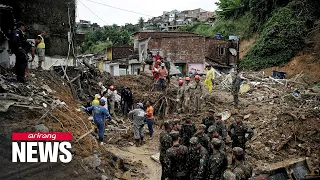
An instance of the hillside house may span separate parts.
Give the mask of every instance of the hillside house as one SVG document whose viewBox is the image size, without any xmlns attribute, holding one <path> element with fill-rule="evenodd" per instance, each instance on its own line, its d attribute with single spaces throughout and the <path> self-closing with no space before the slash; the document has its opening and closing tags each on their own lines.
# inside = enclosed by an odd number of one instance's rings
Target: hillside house
<svg viewBox="0 0 320 180">
<path fill-rule="evenodd" d="M 134 34 L 134 48 L 139 51 L 139 59 L 146 58 L 146 53 L 147 49 L 154 51 L 160 51 L 163 56 L 166 57 L 174 63 L 181 72 L 185 75 L 197 73 L 199 74 L 203 73 L 204 67 L 206 63 L 213 63 L 228 66 L 236 65 L 238 56 L 238 54 L 232 55 L 228 48 L 237 49 L 237 44 L 233 41 L 218 39 L 187 32 L 138 32 Z"/>
</svg>

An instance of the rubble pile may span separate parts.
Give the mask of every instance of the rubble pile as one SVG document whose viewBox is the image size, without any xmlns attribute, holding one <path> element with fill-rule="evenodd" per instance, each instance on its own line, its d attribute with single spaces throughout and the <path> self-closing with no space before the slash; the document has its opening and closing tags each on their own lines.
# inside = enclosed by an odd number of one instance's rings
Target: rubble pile
<svg viewBox="0 0 320 180">
<path fill-rule="evenodd" d="M 99 173 L 109 177 L 113 175 L 115 170 L 111 167 L 112 154 L 104 149 L 99 147 L 97 140 L 92 134 L 93 130 L 93 126 L 87 115 L 80 110 L 81 102 L 74 99 L 67 82 L 63 79 L 55 72 L 42 71 L 44 72 L 33 72 L 30 76 L 27 84 L 16 83 L 10 74 L 6 74 L 0 75 L 0 112 L 6 115 L 0 116 L 1 126 L 3 130 L 1 138 L 1 146 L 4 148 L 8 146 L 7 143 L 11 143 L 10 139 L 5 139 L 11 137 L 11 132 L 19 131 L 28 132 L 72 132 L 73 136 L 71 153 L 73 154 L 74 166 L 78 169 L 84 168 L 85 172 L 77 172 L 71 173 L 72 177 L 80 176 L 85 173 L 88 178 L 93 177 L 95 173 Z M 96 151 L 99 153 L 99 157 L 102 161 L 99 167 L 106 170 L 101 171 L 99 168 L 93 168 L 78 160 L 89 156 Z M 8 163 L 7 170 L 10 168 L 9 162 L 4 161 L 4 164 Z"/>
<path fill-rule="evenodd" d="M 320 141 L 320 94 L 319 87 L 309 85 L 303 78 L 301 73 L 290 79 L 275 79 L 269 76 L 264 75 L 263 72 L 246 72 L 241 75 L 245 82 L 242 86 L 250 86 L 240 96 L 241 107 L 238 109 L 232 109 L 232 99 L 230 91 L 227 83 L 221 83 L 215 87 L 220 90 L 215 92 L 210 97 L 214 104 L 216 109 L 222 111 L 226 109 L 230 109 L 233 115 L 242 115 L 246 124 L 254 128 L 255 135 L 247 144 L 248 160 L 253 163 L 259 169 L 268 169 L 271 163 L 278 162 L 294 158 L 303 157 L 309 157 L 310 167 L 315 167 L 320 163 L 319 155 L 320 149 L 319 145 Z M 233 118 L 230 118 L 225 124 L 231 124 Z"/>
</svg>

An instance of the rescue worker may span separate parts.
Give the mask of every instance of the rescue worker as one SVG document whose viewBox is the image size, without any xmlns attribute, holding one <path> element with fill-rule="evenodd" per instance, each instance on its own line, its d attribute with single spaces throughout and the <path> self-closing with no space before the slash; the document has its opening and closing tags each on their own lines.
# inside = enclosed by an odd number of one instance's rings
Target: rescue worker
<svg viewBox="0 0 320 180">
<path fill-rule="evenodd" d="M 154 115 L 154 109 L 151 105 L 150 101 L 147 101 L 146 104 L 147 107 L 146 112 L 146 120 L 148 127 L 150 137 L 154 136 L 153 135 L 153 123 L 155 119 L 153 113 Z"/>
<path fill-rule="evenodd" d="M 206 127 L 205 132 L 206 133 L 208 132 L 208 128 L 212 125 L 215 125 L 216 124 L 215 111 L 213 109 L 209 109 L 208 112 L 208 116 L 202 119 L 202 125 L 203 123 Z"/>
<path fill-rule="evenodd" d="M 103 99 L 105 101 L 105 105 L 104 106 L 109 113 L 108 104 L 108 95 L 106 90 L 104 93 L 103 91 L 103 95 L 101 99 Z"/>
<path fill-rule="evenodd" d="M 99 94 L 95 94 L 94 100 L 93 100 L 91 105 L 94 106 L 95 105 L 99 105 L 99 101 L 101 97 Z"/>
<path fill-rule="evenodd" d="M 115 116 L 115 108 L 116 94 L 114 86 L 110 86 L 108 91 L 108 95 L 110 104 L 110 111 L 109 111 L 112 116 Z"/>
<path fill-rule="evenodd" d="M 103 145 L 104 132 L 105 124 L 105 117 L 106 115 L 109 119 L 111 123 L 114 123 L 111 116 L 105 108 L 104 109 L 105 101 L 102 99 L 99 100 L 99 105 L 94 105 L 88 108 L 84 108 L 83 110 L 87 112 L 90 111 L 91 111 L 93 112 L 93 116 L 94 122 L 97 126 L 98 130 L 98 139 L 100 143 L 100 145 Z"/>
<path fill-rule="evenodd" d="M 186 77 L 185 79 L 186 83 L 184 87 L 184 100 L 183 104 L 182 111 L 186 113 L 190 113 L 190 104 L 191 106 L 190 99 L 191 94 L 192 88 L 191 90 L 190 79 L 191 81 L 190 77 Z"/>
<path fill-rule="evenodd" d="M 182 106 L 184 99 L 184 88 L 183 84 L 184 84 L 183 80 L 179 80 L 178 82 L 179 86 L 178 85 L 177 100 L 176 98 L 177 102 L 177 109 L 178 113 L 182 113 L 183 112 L 182 109 L 183 109 Z"/>
<path fill-rule="evenodd" d="M 236 72 L 235 70 L 233 79 L 232 84 L 231 91 L 233 95 L 234 99 L 234 106 L 237 107 L 238 105 L 238 100 L 239 102 L 238 98 L 241 82 L 241 80 L 240 75 L 239 77 L 237 70 Z"/>
<path fill-rule="evenodd" d="M 191 123 L 191 119 L 189 115 L 185 115 L 187 116 L 184 119 L 185 121 L 181 126 L 180 132 L 181 142 L 182 145 L 189 146 L 189 142 L 192 136 L 195 134 L 196 130 L 195 124 L 192 121 Z"/>
<path fill-rule="evenodd" d="M 199 127 L 198 131 L 195 133 L 194 137 L 197 137 L 199 141 L 200 144 L 205 148 L 207 149 L 205 150 L 209 150 L 210 144 L 210 140 L 209 136 L 205 133 L 206 127 L 205 125 L 201 124 Z"/>
<path fill-rule="evenodd" d="M 204 86 L 208 86 L 208 89 L 211 94 L 212 90 L 214 84 L 215 74 L 213 68 L 212 69 L 211 65 L 207 65 L 206 69 L 207 71 L 206 78 L 204 82 Z"/>
<path fill-rule="evenodd" d="M 42 68 L 42 62 L 46 61 L 45 60 L 45 47 L 44 36 L 46 35 L 45 31 L 42 31 L 37 37 L 35 41 L 36 43 L 36 48 L 38 49 L 36 49 L 38 56 L 38 69 L 41 70 Z"/>
<path fill-rule="evenodd" d="M 176 119 L 172 121 L 172 130 L 177 131 L 179 132 L 181 128 L 180 121 L 179 119 Z"/>
<path fill-rule="evenodd" d="M 132 110 L 133 106 L 134 97 L 132 92 L 130 88 L 128 87 L 124 87 L 124 88 L 121 92 L 121 104 L 123 104 L 122 110 L 124 115 L 127 116 L 127 113 Z"/>
<path fill-rule="evenodd" d="M 211 142 L 211 147 L 212 153 L 209 158 L 208 160 L 206 180 L 220 180 L 223 173 L 227 167 L 227 164 L 224 163 L 227 161 L 227 157 L 225 153 L 219 150 L 221 146 L 222 141 L 221 140 L 217 138 L 213 138 Z"/>
<path fill-rule="evenodd" d="M 243 124 L 241 115 L 236 117 L 236 122 L 231 124 L 228 129 L 229 136 L 231 137 L 232 141 L 232 148 L 236 147 L 240 147 L 245 151 L 245 142 L 253 137 L 253 133 L 252 129 Z M 247 138 L 246 136 L 247 133 Z"/>
<path fill-rule="evenodd" d="M 195 111 L 193 112 L 198 113 L 199 113 L 202 107 L 201 108 L 203 97 L 203 86 L 200 82 L 200 76 L 198 75 L 196 75 L 195 78 L 196 83 L 194 89 L 193 87 L 194 95 L 194 101 Z"/>
<path fill-rule="evenodd" d="M 17 81 L 21 83 L 25 83 L 26 82 L 25 75 L 29 58 L 27 54 L 30 50 L 31 48 L 30 44 L 27 41 L 27 39 L 24 32 L 25 30 L 25 26 L 23 22 L 18 22 L 17 25 L 17 29 L 12 32 L 12 37 L 10 41 L 10 47 L 12 51 L 13 55 L 14 53 L 16 57 L 15 68 L 15 72 L 17 77 Z"/>
<path fill-rule="evenodd" d="M 147 55 L 146 64 L 150 65 L 149 66 L 149 70 L 152 70 L 153 59 L 153 55 L 151 51 L 148 49 L 147 50 Z"/>
<path fill-rule="evenodd" d="M 164 174 L 165 180 L 189 180 L 189 175 L 188 170 L 186 164 L 187 164 L 188 152 L 188 147 L 179 144 L 179 140 L 180 140 L 179 136 L 179 132 L 173 130 L 170 134 L 172 138 L 173 144 L 173 146 L 166 151 Z"/>
<path fill-rule="evenodd" d="M 143 104 L 141 103 L 137 103 L 136 109 L 133 110 L 128 113 L 128 115 L 133 121 L 133 126 L 134 136 L 136 143 L 137 148 L 143 144 L 144 136 L 144 130 L 145 114 L 144 110 L 141 108 L 143 108 Z"/>
<path fill-rule="evenodd" d="M 205 175 L 206 165 L 208 157 L 208 153 L 206 149 L 199 143 L 199 139 L 196 137 L 192 137 L 190 140 L 190 142 L 188 158 L 187 164 L 188 170 L 190 174 L 190 180 L 203 180 L 205 179 Z"/>
<path fill-rule="evenodd" d="M 168 72 L 168 73 L 166 77 L 167 82 L 166 83 L 168 88 L 170 84 L 170 71 L 171 67 L 170 62 L 167 57 L 164 57 L 163 63 L 164 63 L 166 68 Z"/>
<path fill-rule="evenodd" d="M 228 180 L 232 179 L 239 180 L 245 180 L 249 179 L 252 175 L 252 166 L 246 162 L 245 163 L 244 155 L 244 151 L 242 148 L 238 147 L 234 147 L 232 151 L 232 163 L 230 167 L 224 172 L 223 177 L 224 180 Z"/>
<path fill-rule="evenodd" d="M 223 141 L 226 141 L 227 134 L 227 130 L 226 126 L 222 120 L 222 116 L 223 115 L 220 114 L 216 115 L 216 124 L 217 130 L 220 136 L 222 137 Z"/>
<path fill-rule="evenodd" d="M 225 141 L 223 141 L 223 138 L 219 135 L 216 125 L 213 125 L 209 127 L 208 131 L 208 135 L 210 139 L 211 142 L 213 138 L 216 138 L 221 140 L 221 145 L 219 150 L 222 152 L 226 152 L 226 148 Z M 210 148 L 208 151 L 209 151 L 209 154 L 213 153 L 212 152 Z"/>
<path fill-rule="evenodd" d="M 172 148 L 172 137 L 170 135 L 171 129 L 172 131 L 172 126 L 170 122 L 169 121 L 165 121 L 164 123 L 164 127 L 165 129 L 160 134 L 160 144 L 159 148 L 160 154 L 159 158 L 162 168 L 161 180 L 164 180 L 165 178 L 164 173 L 164 169 L 165 165 L 164 162 L 166 156 L 166 152 L 171 146 Z"/>
<path fill-rule="evenodd" d="M 161 91 L 166 89 L 166 77 L 168 74 L 168 72 L 166 68 L 164 63 L 161 63 L 161 67 L 158 71 L 159 75 L 158 84 L 158 90 Z"/>
<path fill-rule="evenodd" d="M 161 63 L 161 61 L 159 60 L 157 60 L 154 65 L 152 69 L 152 72 L 154 80 L 154 84 L 157 85 L 159 77 L 160 76 L 159 71 Z"/>
<path fill-rule="evenodd" d="M 157 51 L 156 55 L 153 55 L 154 59 L 155 57 L 155 62 L 157 62 L 157 61 L 162 59 L 162 56 L 161 56 L 159 51 Z"/>
</svg>

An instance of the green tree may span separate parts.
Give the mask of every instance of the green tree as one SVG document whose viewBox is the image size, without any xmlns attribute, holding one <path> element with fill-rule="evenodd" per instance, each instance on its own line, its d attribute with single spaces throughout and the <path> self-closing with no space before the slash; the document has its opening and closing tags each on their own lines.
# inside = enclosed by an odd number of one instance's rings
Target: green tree
<svg viewBox="0 0 320 180">
<path fill-rule="evenodd" d="M 138 21 L 138 24 L 141 29 L 143 28 L 145 23 L 144 24 L 144 20 L 141 16 Z"/>
<path fill-rule="evenodd" d="M 238 17 L 244 13 L 248 5 L 248 1 L 246 0 L 221 0 L 218 2 L 216 2 L 216 6 L 217 5 L 219 9 L 217 10 L 217 14 L 226 18 L 231 18 L 236 17 L 234 18 Z"/>
</svg>

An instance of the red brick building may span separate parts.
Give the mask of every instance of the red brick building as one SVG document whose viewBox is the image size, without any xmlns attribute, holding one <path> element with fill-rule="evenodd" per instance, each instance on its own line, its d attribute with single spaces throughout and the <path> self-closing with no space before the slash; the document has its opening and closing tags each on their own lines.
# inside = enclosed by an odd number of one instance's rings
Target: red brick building
<svg viewBox="0 0 320 180">
<path fill-rule="evenodd" d="M 134 34 L 135 45 L 135 49 L 139 50 L 140 58 L 143 58 L 147 49 L 149 49 L 152 51 L 160 51 L 160 54 L 174 62 L 183 73 L 194 73 L 195 71 L 198 73 L 202 73 L 206 62 L 208 58 L 221 64 L 229 64 L 231 65 L 236 64 L 237 56 L 232 56 L 229 52 L 229 48 L 233 48 L 237 49 L 236 44 L 230 41 L 217 39 L 196 34 L 192 33 L 184 32 L 138 32 Z M 229 63 L 226 63 L 228 59 Z"/>
</svg>

